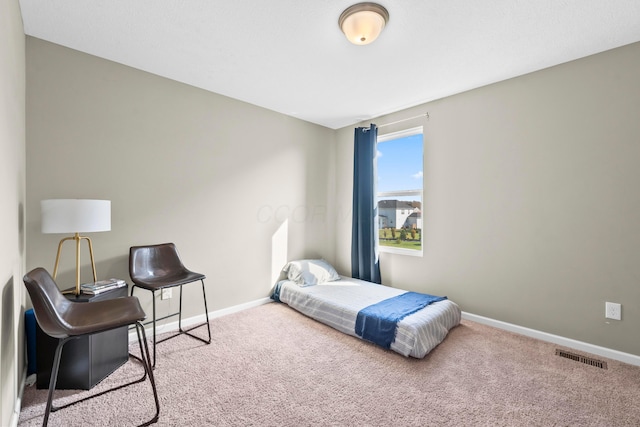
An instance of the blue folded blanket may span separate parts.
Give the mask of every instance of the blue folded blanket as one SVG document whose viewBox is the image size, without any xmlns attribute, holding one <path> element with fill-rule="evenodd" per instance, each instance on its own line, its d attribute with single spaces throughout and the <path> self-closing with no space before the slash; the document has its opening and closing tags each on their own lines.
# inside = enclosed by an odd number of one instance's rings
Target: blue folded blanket
<svg viewBox="0 0 640 427">
<path fill-rule="evenodd" d="M 367 307 L 358 312 L 356 321 L 355 330 L 356 334 L 362 338 L 389 349 L 395 339 L 397 323 L 405 317 L 418 311 L 432 303 L 447 299 L 447 297 L 442 297 L 412 292 L 405 293 L 382 301 Z"/>
</svg>

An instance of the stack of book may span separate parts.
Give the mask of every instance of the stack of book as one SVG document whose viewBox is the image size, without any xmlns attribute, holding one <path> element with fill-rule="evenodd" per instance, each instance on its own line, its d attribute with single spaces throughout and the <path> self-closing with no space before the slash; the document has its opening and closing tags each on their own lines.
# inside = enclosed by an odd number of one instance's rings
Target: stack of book
<svg viewBox="0 0 640 427">
<path fill-rule="evenodd" d="M 112 278 L 112 279 L 103 280 L 95 282 L 87 283 L 81 285 L 81 289 L 82 293 L 96 295 L 108 291 L 122 287 L 126 286 L 126 282 L 124 280 Z"/>
</svg>

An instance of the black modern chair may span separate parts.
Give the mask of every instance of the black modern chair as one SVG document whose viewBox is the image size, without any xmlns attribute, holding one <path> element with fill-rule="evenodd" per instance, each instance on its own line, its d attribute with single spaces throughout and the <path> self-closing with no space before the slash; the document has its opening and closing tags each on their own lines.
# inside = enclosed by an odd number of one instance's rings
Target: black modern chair
<svg viewBox="0 0 640 427">
<path fill-rule="evenodd" d="M 165 243 L 153 245 L 130 247 L 129 266 L 129 271 L 133 284 L 131 291 L 132 296 L 136 287 L 147 290 L 152 292 L 152 300 L 153 314 L 151 322 L 153 326 L 153 368 L 156 364 L 156 343 L 160 343 L 181 334 L 186 334 L 207 344 L 211 344 L 211 337 L 204 280 L 205 275 L 188 270 L 181 261 L 174 243 Z M 182 286 L 196 281 L 201 281 L 206 322 L 183 330 L 181 323 L 182 317 Z M 180 286 L 180 298 L 178 311 L 159 318 L 156 315 L 156 291 Z M 174 334 L 159 340 L 156 339 L 156 322 L 178 315 L 178 332 Z M 208 328 L 208 339 L 204 339 L 189 332 L 204 325 Z"/>
<path fill-rule="evenodd" d="M 43 332 L 52 337 L 58 339 L 49 384 L 47 403 L 42 426 L 48 425 L 50 413 L 127 386 L 144 381 L 148 377 L 152 388 L 156 409 L 154 417 L 141 425 L 145 427 L 158 421 L 160 406 L 153 372 L 150 362 L 150 355 L 142 322 L 146 316 L 136 297 L 124 297 L 88 303 L 70 301 L 61 293 L 54 280 L 44 268 L 36 268 L 25 275 L 23 279 L 31 299 L 36 320 Z M 53 396 L 56 384 L 62 352 L 65 344 L 71 340 L 135 324 L 139 342 L 141 355 L 140 360 L 144 367 L 144 375 L 140 379 L 132 381 L 58 407 L 53 407 Z"/>
</svg>

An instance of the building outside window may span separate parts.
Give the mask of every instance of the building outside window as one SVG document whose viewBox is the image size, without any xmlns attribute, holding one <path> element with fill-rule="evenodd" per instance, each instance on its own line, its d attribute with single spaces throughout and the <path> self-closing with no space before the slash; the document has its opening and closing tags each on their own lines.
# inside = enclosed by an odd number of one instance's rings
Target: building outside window
<svg viewBox="0 0 640 427">
<path fill-rule="evenodd" d="M 417 127 L 402 131 L 378 136 L 377 175 L 378 231 L 380 252 L 387 252 L 410 255 L 422 256 L 423 236 L 423 127 Z"/>
</svg>

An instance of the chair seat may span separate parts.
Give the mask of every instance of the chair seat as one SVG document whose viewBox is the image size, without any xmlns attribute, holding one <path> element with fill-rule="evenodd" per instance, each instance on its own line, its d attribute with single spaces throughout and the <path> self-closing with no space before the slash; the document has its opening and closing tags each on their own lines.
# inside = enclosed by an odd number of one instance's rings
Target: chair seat
<svg viewBox="0 0 640 427">
<path fill-rule="evenodd" d="M 90 333 L 95 333 L 126 326 L 145 319 L 146 315 L 144 311 L 141 307 L 138 299 L 134 297 L 122 297 L 114 299 L 87 303 L 70 304 L 67 310 L 63 317 L 68 324 L 67 329 L 69 336 L 83 335 Z"/>
<path fill-rule="evenodd" d="M 137 286 L 151 291 L 185 284 L 205 279 L 205 275 L 187 270 L 183 270 L 181 271 L 173 272 L 167 275 L 159 276 L 136 277 L 132 279 L 135 285 Z"/>
</svg>

